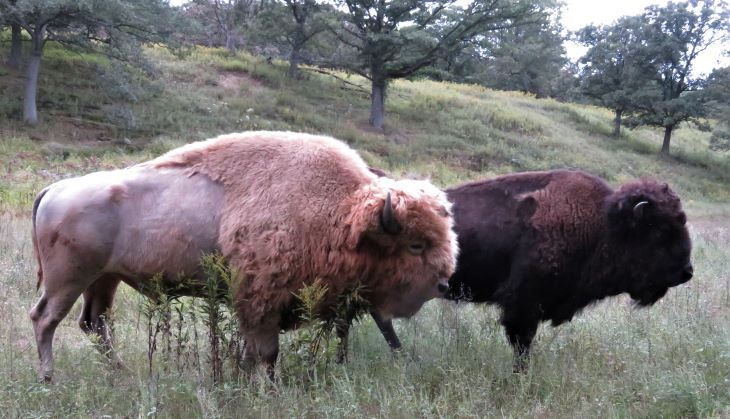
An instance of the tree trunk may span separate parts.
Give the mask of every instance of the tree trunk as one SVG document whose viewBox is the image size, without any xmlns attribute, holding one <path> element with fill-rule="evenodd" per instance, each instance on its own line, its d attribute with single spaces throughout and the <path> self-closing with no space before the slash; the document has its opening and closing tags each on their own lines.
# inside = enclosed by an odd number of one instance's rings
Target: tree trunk
<svg viewBox="0 0 730 419">
<path fill-rule="evenodd" d="M 32 50 L 29 56 L 26 71 L 24 105 L 23 118 L 26 123 L 33 125 L 37 124 L 38 120 L 36 100 L 38 89 L 38 80 L 45 35 L 45 26 L 37 29 L 31 34 L 32 44 Z"/>
<path fill-rule="evenodd" d="M 20 68 L 22 60 L 22 40 L 21 29 L 20 25 L 13 23 L 11 26 L 12 35 L 11 36 L 11 46 L 7 63 L 8 66 L 16 70 Z"/>
<path fill-rule="evenodd" d="M 615 109 L 614 127 L 613 131 L 612 136 L 619 139 L 620 135 L 622 118 L 623 109 Z"/>
<path fill-rule="evenodd" d="M 289 78 L 296 79 L 298 75 L 298 67 L 301 60 L 301 56 L 300 52 L 301 46 L 295 45 L 292 49 L 289 59 L 289 65 L 288 74 Z"/>
<path fill-rule="evenodd" d="M 382 129 L 384 124 L 384 103 L 386 84 L 384 80 L 380 80 L 376 78 L 373 78 L 372 83 L 370 116 L 369 121 L 371 126 L 378 129 Z"/>
<path fill-rule="evenodd" d="M 665 129 L 664 137 L 662 146 L 661 151 L 664 154 L 669 154 L 669 150 L 672 131 L 674 126 L 666 126 Z"/>
<path fill-rule="evenodd" d="M 236 52 L 236 47 L 233 35 L 232 35 L 231 31 L 226 31 L 225 34 L 225 46 L 228 51 L 232 54 Z"/>
<path fill-rule="evenodd" d="M 41 55 L 34 52 L 29 56 L 26 71 L 25 91 L 24 104 L 24 121 L 29 124 L 33 125 L 37 124 L 38 120 L 36 103 L 36 99 L 38 88 L 38 78 L 40 67 Z"/>
</svg>

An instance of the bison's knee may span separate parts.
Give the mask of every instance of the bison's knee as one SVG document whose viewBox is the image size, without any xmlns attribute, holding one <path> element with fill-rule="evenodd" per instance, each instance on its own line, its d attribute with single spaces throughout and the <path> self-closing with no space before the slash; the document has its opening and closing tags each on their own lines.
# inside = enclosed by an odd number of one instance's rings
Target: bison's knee
<svg viewBox="0 0 730 419">
<path fill-rule="evenodd" d="M 34 323 L 39 321 L 42 318 L 47 306 L 48 301 L 44 294 L 36 304 L 29 312 L 29 316 Z"/>
<path fill-rule="evenodd" d="M 47 299 L 43 296 L 32 309 L 29 314 L 37 333 L 50 329 L 54 329 L 62 321 L 66 314 L 65 312 L 60 312 L 52 308 L 49 308 Z"/>
</svg>

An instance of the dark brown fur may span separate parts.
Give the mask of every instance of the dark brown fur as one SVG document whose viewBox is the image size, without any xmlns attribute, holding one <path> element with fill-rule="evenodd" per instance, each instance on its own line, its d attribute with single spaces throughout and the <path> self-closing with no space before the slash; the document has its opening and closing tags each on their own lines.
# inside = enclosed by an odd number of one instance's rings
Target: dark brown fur
<svg viewBox="0 0 730 419">
<path fill-rule="evenodd" d="M 690 262 L 691 245 L 679 197 L 666 184 L 647 179 L 628 183 L 615 191 L 602 179 L 580 171 L 557 170 L 508 175 L 489 180 L 473 182 L 447 189 L 447 194 L 453 205 L 455 226 L 461 249 L 455 274 L 450 279 L 450 290 L 446 297 L 451 300 L 498 304 L 502 310 L 502 320 L 509 340 L 516 352 L 517 368 L 522 367 L 539 322 L 549 320 L 555 326 L 571 320 L 576 313 L 593 302 L 626 292 L 641 306 L 651 306 L 671 288 L 689 280 L 693 274 Z M 389 322 L 378 322 L 389 343 L 395 348 L 400 345 Z M 639 202 L 647 202 L 635 211 Z"/>
</svg>

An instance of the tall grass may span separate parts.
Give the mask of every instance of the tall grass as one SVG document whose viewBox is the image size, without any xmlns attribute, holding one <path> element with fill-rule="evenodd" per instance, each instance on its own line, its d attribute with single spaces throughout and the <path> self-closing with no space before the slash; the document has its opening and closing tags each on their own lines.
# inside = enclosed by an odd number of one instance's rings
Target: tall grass
<svg viewBox="0 0 730 419">
<path fill-rule="evenodd" d="M 730 231 L 722 224 L 703 222 L 692 226 L 697 278 L 678 288 L 650 309 L 636 309 L 627 298 L 613 299 L 586 310 L 572 322 L 558 328 L 540 327 L 530 368 L 526 374 L 512 374 L 511 353 L 493 307 L 433 301 L 413 319 L 395 324 L 403 341 L 403 354 L 393 357 L 372 321 L 365 317 L 352 332 L 350 362 L 342 366 L 333 362 L 335 340 L 320 347 L 316 374 L 307 377 L 315 329 L 307 328 L 282 335 L 282 349 L 278 378 L 274 385 L 256 377 L 235 374 L 228 362 L 218 385 L 214 385 L 207 353 L 210 349 L 200 309 L 184 309 L 183 323 L 177 323 L 176 310 L 157 318 L 169 323 L 170 350 L 159 336 L 150 373 L 149 356 L 149 328 L 140 304 L 146 298 L 123 286 L 113 314 L 118 350 L 133 371 L 121 373 L 110 369 L 77 326 L 78 304 L 58 329 L 56 340 L 56 385 L 38 385 L 35 371 L 37 360 L 27 310 L 35 300 L 34 267 L 26 217 L 4 215 L 0 221 L 0 314 L 4 320 L 0 325 L 0 407 L 8 416 L 277 416 L 479 416 L 722 417 L 730 414 L 730 327 L 730 251 L 727 247 Z M 177 329 L 181 327 L 184 344 L 176 351 Z M 199 329 L 193 337 L 193 324 Z"/>
</svg>

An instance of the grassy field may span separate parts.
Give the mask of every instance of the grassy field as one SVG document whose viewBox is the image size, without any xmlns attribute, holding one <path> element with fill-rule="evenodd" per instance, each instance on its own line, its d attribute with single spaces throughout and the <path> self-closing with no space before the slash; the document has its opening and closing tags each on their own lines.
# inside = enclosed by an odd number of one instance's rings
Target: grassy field
<svg viewBox="0 0 730 419">
<path fill-rule="evenodd" d="M 153 79 L 132 71 L 124 73 L 99 57 L 67 53 L 50 44 L 42 66 L 40 102 L 41 125 L 30 129 L 16 122 L 21 109 L 21 76 L 0 66 L 0 413 L 9 417 L 109 416 L 216 417 L 456 417 L 730 417 L 730 156 L 708 151 L 709 134 L 683 127 L 675 135 L 671 157 L 658 156 L 662 134 L 650 129 L 628 131 L 618 140 L 611 139 L 611 114 L 606 110 L 469 86 L 420 81 L 393 82 L 387 100 L 385 133 L 367 129 L 368 85 L 361 79 L 338 73 L 334 77 L 307 70 L 304 80 L 288 81 L 284 63 L 269 63 L 243 54 L 231 57 L 219 50 L 197 49 L 182 59 L 156 49 L 147 52 L 158 70 Z M 193 322 L 189 299 L 186 321 L 172 320 L 168 341 L 161 335 L 149 362 L 149 333 L 158 326 L 144 299 L 123 285 L 113 315 L 119 351 L 133 372 L 111 371 L 76 324 L 79 304 L 57 330 L 55 385 L 42 385 L 36 379 L 37 355 L 27 312 L 37 298 L 29 214 L 35 193 L 55 180 L 93 171 L 127 166 L 147 159 L 180 144 L 228 132 L 256 129 L 281 129 L 330 134 L 356 147 L 368 162 L 400 176 L 428 177 L 441 186 L 504 173 L 565 167 L 586 169 L 616 184 L 645 175 L 667 180 L 683 199 L 694 244 L 695 279 L 673 290 L 651 309 L 639 310 L 625 296 L 602 302 L 559 328 L 540 327 L 531 367 L 526 374 L 512 374 L 511 353 L 493 307 L 432 301 L 413 319 L 395 324 L 404 344 L 403 354 L 393 358 L 370 318 L 353 327 L 349 364 L 334 364 L 335 341 L 326 342 L 307 375 L 311 327 L 283 335 L 277 382 L 272 386 L 260 377 L 237 377 L 230 365 L 222 383 L 212 386 L 206 330 L 200 316 Z"/>
</svg>

